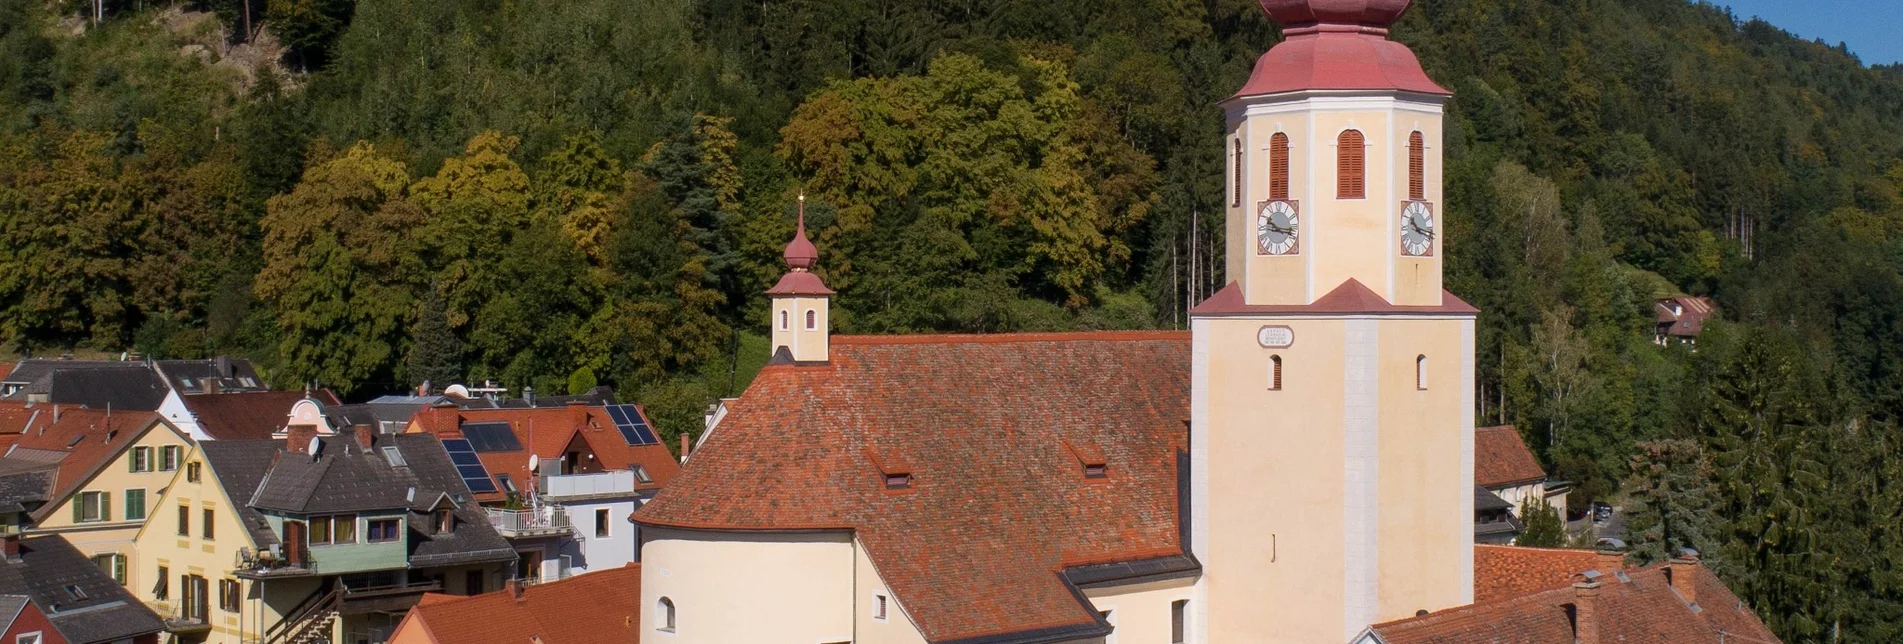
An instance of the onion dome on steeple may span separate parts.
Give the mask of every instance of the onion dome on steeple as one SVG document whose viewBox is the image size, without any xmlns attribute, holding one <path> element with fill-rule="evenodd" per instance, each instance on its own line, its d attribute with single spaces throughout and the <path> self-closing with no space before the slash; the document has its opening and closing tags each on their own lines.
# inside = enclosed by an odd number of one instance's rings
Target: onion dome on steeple
<svg viewBox="0 0 1903 644">
<path fill-rule="evenodd" d="M 1258 61 L 1248 82 L 1233 98 L 1306 91 L 1383 90 L 1442 95 L 1452 94 L 1429 79 L 1412 51 L 1404 45 L 1387 39 L 1389 26 L 1399 19 L 1411 5 L 1413 0 L 1257 0 L 1269 17 L 1283 27 L 1284 41 L 1270 49 Z"/>
<path fill-rule="evenodd" d="M 808 239 L 804 225 L 804 197 L 802 193 L 799 197 L 799 211 L 795 237 L 786 247 L 783 254 L 786 264 L 791 268 L 797 270 L 809 270 L 817 263 L 818 255 L 815 245 Z"/>
<path fill-rule="evenodd" d="M 790 270 L 771 288 L 765 292 L 769 295 L 830 295 L 834 294 L 811 269 L 816 266 L 818 255 L 816 246 L 809 240 L 804 225 L 804 194 L 799 196 L 799 212 L 794 239 L 785 247 L 783 257 Z"/>
</svg>

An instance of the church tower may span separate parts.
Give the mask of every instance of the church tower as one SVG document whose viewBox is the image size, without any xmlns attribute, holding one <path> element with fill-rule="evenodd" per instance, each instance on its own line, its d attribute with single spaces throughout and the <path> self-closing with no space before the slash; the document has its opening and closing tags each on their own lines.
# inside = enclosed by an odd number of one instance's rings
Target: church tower
<svg viewBox="0 0 1903 644">
<path fill-rule="evenodd" d="M 1442 120 L 1448 92 L 1430 80 L 1409 48 L 1386 37 L 1411 0 L 1258 0 L 1287 38 L 1262 56 L 1244 88 L 1222 104 L 1227 116 L 1226 287 L 1192 311 L 1191 549 L 1203 565 L 1192 628 L 1198 641 L 1213 643 L 1333 644 L 1352 640 L 1371 624 L 1472 602 L 1474 309 L 1442 289 Z"/>
<path fill-rule="evenodd" d="M 812 270 L 817 263 L 818 255 L 815 245 L 808 239 L 804 226 L 804 194 L 799 197 L 799 216 L 794 239 L 785 248 L 783 257 L 790 270 L 767 292 L 772 308 L 772 356 L 778 361 L 783 350 L 793 362 L 821 363 L 829 361 L 829 298 L 834 294 Z"/>
</svg>

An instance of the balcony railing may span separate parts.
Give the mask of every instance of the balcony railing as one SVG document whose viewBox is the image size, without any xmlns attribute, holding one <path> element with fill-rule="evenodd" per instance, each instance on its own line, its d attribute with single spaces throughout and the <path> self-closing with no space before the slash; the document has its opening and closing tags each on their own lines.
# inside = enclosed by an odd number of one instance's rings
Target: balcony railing
<svg viewBox="0 0 1903 644">
<path fill-rule="evenodd" d="M 545 497 L 566 497 L 633 493 L 637 482 L 631 470 L 617 470 L 587 474 L 549 475 L 542 478 L 541 492 Z"/>
<path fill-rule="evenodd" d="M 572 533 L 572 524 L 565 508 L 558 506 L 546 506 L 536 510 L 509 510 L 497 508 L 486 508 L 487 515 L 492 525 L 506 538 L 543 536 Z"/>
</svg>

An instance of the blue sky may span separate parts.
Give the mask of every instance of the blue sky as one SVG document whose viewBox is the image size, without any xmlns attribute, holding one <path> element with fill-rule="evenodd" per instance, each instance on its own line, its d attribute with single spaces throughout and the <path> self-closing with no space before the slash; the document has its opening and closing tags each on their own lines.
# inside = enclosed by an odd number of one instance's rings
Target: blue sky
<svg viewBox="0 0 1903 644">
<path fill-rule="evenodd" d="M 1903 0 L 1709 0 L 1716 4 L 1729 7 L 1741 20 L 1756 16 L 1808 40 L 1821 39 L 1832 45 L 1842 42 L 1866 64 L 1885 64 L 1903 62 Z"/>
</svg>

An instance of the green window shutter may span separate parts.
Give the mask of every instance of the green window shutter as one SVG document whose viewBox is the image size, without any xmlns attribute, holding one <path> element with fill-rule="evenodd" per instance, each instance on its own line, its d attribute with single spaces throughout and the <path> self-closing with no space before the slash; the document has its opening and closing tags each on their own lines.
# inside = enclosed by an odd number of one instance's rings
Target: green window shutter
<svg viewBox="0 0 1903 644">
<path fill-rule="evenodd" d="M 113 574 L 116 581 L 123 586 L 127 583 L 126 567 L 127 563 L 127 557 L 123 555 L 114 555 L 114 567 Z"/>
<path fill-rule="evenodd" d="M 145 490 L 125 490 L 125 506 L 124 511 L 126 520 L 144 520 L 147 514 L 145 500 Z"/>
<path fill-rule="evenodd" d="M 84 492 L 75 495 L 69 499 L 73 512 L 72 519 L 76 524 L 84 520 L 83 511 Z"/>
<path fill-rule="evenodd" d="M 100 493 L 98 496 L 100 504 L 99 516 L 102 521 L 109 521 L 112 515 L 110 501 L 111 498 L 109 493 Z"/>
</svg>

